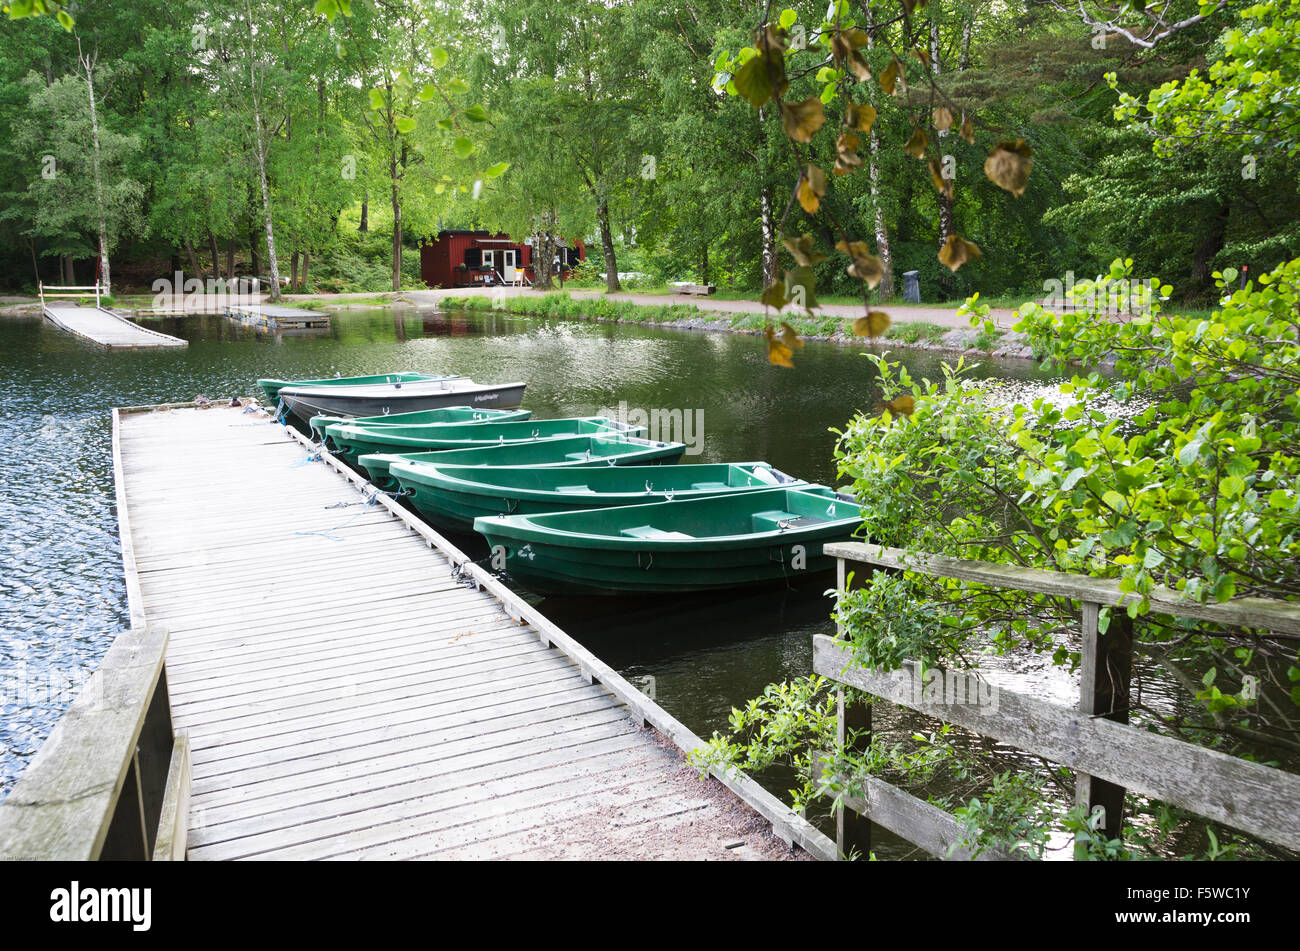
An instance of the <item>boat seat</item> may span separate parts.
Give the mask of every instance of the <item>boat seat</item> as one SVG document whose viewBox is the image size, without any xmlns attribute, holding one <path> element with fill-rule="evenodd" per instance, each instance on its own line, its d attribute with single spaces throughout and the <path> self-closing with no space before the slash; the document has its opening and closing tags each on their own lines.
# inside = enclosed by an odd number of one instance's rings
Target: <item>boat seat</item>
<svg viewBox="0 0 1300 951">
<path fill-rule="evenodd" d="M 592 494 L 593 490 L 587 485 L 574 485 L 556 486 L 554 490 L 559 493 L 574 494 Z"/>
<path fill-rule="evenodd" d="M 718 481 L 705 481 L 692 484 L 691 488 L 695 490 L 706 490 L 725 489 L 729 487 L 726 483 Z"/>
<path fill-rule="evenodd" d="M 621 530 L 621 535 L 637 538 L 658 540 L 673 539 L 689 539 L 695 537 L 688 534 L 674 531 L 665 531 L 646 525 Z"/>
<path fill-rule="evenodd" d="M 752 514 L 753 531 L 760 532 L 779 530 L 783 527 L 788 528 L 805 527 L 825 523 L 827 519 L 817 516 L 799 516 L 793 513 L 780 510 L 771 510 Z"/>
</svg>

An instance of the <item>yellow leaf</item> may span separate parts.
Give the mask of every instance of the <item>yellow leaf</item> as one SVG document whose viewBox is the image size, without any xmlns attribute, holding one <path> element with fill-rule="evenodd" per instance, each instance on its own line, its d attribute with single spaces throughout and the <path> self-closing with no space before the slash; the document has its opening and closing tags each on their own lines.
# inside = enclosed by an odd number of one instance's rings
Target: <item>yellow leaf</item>
<svg viewBox="0 0 1300 951">
<path fill-rule="evenodd" d="M 798 268 L 785 270 L 785 283 L 788 302 L 803 307 L 811 313 L 818 305 L 815 295 L 815 289 L 816 279 L 811 266 L 800 265 Z"/>
<path fill-rule="evenodd" d="M 876 337 L 882 334 L 891 325 L 891 319 L 888 314 L 882 311 L 869 311 L 866 315 L 855 319 L 852 326 L 853 333 L 858 336 Z"/>
<path fill-rule="evenodd" d="M 953 196 L 952 181 L 943 177 L 940 162 L 936 159 L 932 158 L 929 162 L 929 167 L 934 185 L 939 192 L 949 198 Z"/>
<path fill-rule="evenodd" d="M 782 121 L 783 127 L 788 137 L 797 142 L 807 143 L 826 121 L 823 106 L 818 96 L 814 96 L 797 103 L 781 102 Z"/>
<path fill-rule="evenodd" d="M 846 175 L 862 165 L 863 161 L 857 150 L 861 144 L 857 136 L 851 133 L 841 133 L 837 140 L 837 159 L 833 172 L 837 175 Z"/>
<path fill-rule="evenodd" d="M 949 236 L 938 255 L 939 261 L 955 272 L 965 263 L 981 257 L 981 252 L 975 244 L 954 234 Z"/>
<path fill-rule="evenodd" d="M 768 325 L 765 329 L 764 334 L 767 341 L 769 362 L 774 365 L 790 368 L 793 368 L 792 358 L 793 354 L 793 349 L 782 342 L 776 339 L 772 326 Z"/>
<path fill-rule="evenodd" d="M 797 198 L 801 205 L 808 214 L 815 214 L 819 207 L 820 201 L 826 190 L 826 181 L 824 172 L 818 167 L 810 164 L 805 169 L 797 189 Z"/>
<path fill-rule="evenodd" d="M 939 131 L 946 131 L 952 126 L 953 120 L 953 116 L 951 110 L 943 106 L 938 106 L 933 110 L 932 121 L 934 128 Z"/>
<path fill-rule="evenodd" d="M 916 158 L 923 158 L 928 142 L 928 138 L 919 126 L 915 126 L 913 134 L 904 147 L 906 152 Z"/>
<path fill-rule="evenodd" d="M 764 30 L 755 32 L 755 45 L 760 51 L 767 50 L 778 50 L 783 52 L 788 49 L 788 35 L 786 30 L 776 23 L 768 23 Z"/>
<path fill-rule="evenodd" d="M 860 53 L 853 51 L 848 55 L 847 59 L 848 67 L 859 81 L 865 82 L 871 79 L 871 73 L 867 63 Z"/>
<path fill-rule="evenodd" d="M 882 407 L 897 415 L 905 415 L 909 416 L 914 412 L 915 406 L 915 398 L 910 394 L 904 394 L 892 400 L 883 402 Z"/>
<path fill-rule="evenodd" d="M 1014 142 L 1002 142 L 993 149 L 987 158 L 984 166 L 987 177 L 1000 187 L 1018 197 L 1024 193 L 1033 163 L 1032 158 L 1033 150 L 1021 139 Z"/>
<path fill-rule="evenodd" d="M 880 86 L 886 94 L 892 95 L 901 76 L 901 68 L 897 59 L 893 58 L 879 77 Z"/>
<path fill-rule="evenodd" d="M 785 239 L 784 244 L 799 266 L 812 266 L 827 259 L 827 255 L 815 250 L 813 237 L 810 233 L 800 236 L 797 240 Z"/>
<path fill-rule="evenodd" d="M 799 337 L 798 333 L 791 325 L 783 321 L 780 325 L 782 329 L 781 339 L 784 344 L 791 348 L 804 348 L 805 344 Z"/>
<path fill-rule="evenodd" d="M 763 305 L 771 307 L 777 310 L 783 309 L 787 302 L 785 295 L 785 285 L 783 280 L 776 280 L 765 288 L 761 295 L 760 300 Z"/>
<path fill-rule="evenodd" d="M 877 115 L 877 110 L 872 106 L 868 104 L 857 105 L 852 103 L 847 110 L 845 125 L 850 128 L 863 133 L 869 133 Z"/>
<path fill-rule="evenodd" d="M 850 257 L 852 262 L 846 269 L 849 275 L 862 280 L 871 288 L 876 288 L 883 276 L 883 264 L 878 257 L 873 256 L 864 242 L 857 241 L 849 243 L 842 240 L 835 247 Z"/>
<path fill-rule="evenodd" d="M 975 134 L 974 127 L 970 120 L 963 115 L 963 120 L 960 132 L 961 137 L 970 144 L 974 144 Z"/>
<path fill-rule="evenodd" d="M 930 53 L 923 47 L 913 47 L 912 54 L 928 68 L 930 67 Z"/>
</svg>

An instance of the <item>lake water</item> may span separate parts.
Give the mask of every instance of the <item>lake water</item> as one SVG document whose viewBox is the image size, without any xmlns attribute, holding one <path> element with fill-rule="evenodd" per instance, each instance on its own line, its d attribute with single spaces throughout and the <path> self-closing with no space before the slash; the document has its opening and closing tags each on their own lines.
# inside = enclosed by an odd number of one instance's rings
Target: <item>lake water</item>
<svg viewBox="0 0 1300 951">
<path fill-rule="evenodd" d="M 764 460 L 802 478 L 836 484 L 831 427 L 841 427 L 857 411 L 875 407 L 874 370 L 859 348 L 809 342 L 791 370 L 768 366 L 762 338 L 595 323 L 531 320 L 492 314 L 419 312 L 408 309 L 336 313 L 329 331 L 277 336 L 259 334 L 212 315 L 147 323 L 191 342 L 187 349 L 104 353 L 35 318 L 0 318 L 0 473 L 0 797 L 7 791 L 127 619 L 114 501 L 110 407 L 248 395 L 258 377 L 304 378 L 404 370 L 459 373 L 483 382 L 527 380 L 524 404 L 537 418 L 592 414 L 602 409 L 682 410 L 703 421 L 698 455 L 682 461 Z M 725 727 L 729 709 L 760 693 L 766 684 L 811 672 L 811 635 L 832 631 L 821 592 L 774 591 L 626 604 L 619 600 L 543 601 L 542 609 L 701 736 Z M 1017 685 L 1070 703 L 1075 691 L 1067 674 L 1029 658 L 1006 671 Z M 1014 389 L 1041 388 L 1043 374 L 1026 361 L 988 362 L 976 374 L 1021 381 Z M 916 377 L 940 376 L 940 355 L 904 349 L 896 353 Z M 876 846 L 882 857 L 905 854 L 908 848 L 883 836 Z M 765 781 L 780 790 L 779 773 Z"/>
</svg>

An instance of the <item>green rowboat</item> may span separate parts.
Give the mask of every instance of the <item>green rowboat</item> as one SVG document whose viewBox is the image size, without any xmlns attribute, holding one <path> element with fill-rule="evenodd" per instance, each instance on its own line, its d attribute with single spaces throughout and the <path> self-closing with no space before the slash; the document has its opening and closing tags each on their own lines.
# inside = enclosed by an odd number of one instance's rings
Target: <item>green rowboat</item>
<svg viewBox="0 0 1300 951">
<path fill-rule="evenodd" d="M 779 488 L 700 499 L 536 515 L 479 517 L 473 525 L 496 551 L 504 551 L 506 572 L 522 585 L 542 594 L 601 594 L 696 592 L 769 583 L 792 583 L 833 569 L 834 561 L 822 553 L 825 542 L 849 540 L 862 521 L 857 502 L 820 485 L 800 488 Z"/>
<path fill-rule="evenodd" d="M 620 435 L 580 436 L 514 443 L 483 448 L 404 454 L 383 453 L 362 455 L 357 465 L 365 471 L 373 484 L 388 491 L 398 488 L 390 473 L 390 465 L 396 462 L 436 463 L 459 467 L 468 466 L 517 467 L 586 467 L 628 465 L 661 465 L 675 463 L 687 448 L 681 443 L 656 441 Z"/>
<path fill-rule="evenodd" d="M 335 447 L 335 451 L 353 465 L 361 455 L 376 453 L 403 453 L 477 448 L 558 438 L 608 433 L 645 436 L 645 429 L 603 417 L 582 417 L 565 419 L 435 425 L 367 427 L 345 423 L 330 424 L 325 432 Z"/>
<path fill-rule="evenodd" d="M 789 487 L 808 485 L 764 463 L 743 463 L 663 466 L 632 466 L 567 468 L 467 467 L 443 465 L 441 456 L 430 463 L 405 461 L 391 464 L 389 472 L 406 493 L 413 507 L 429 522 L 440 527 L 464 531 L 471 528 L 475 518 L 506 514 L 528 515 L 701 498 L 766 490 L 779 485 Z"/>
<path fill-rule="evenodd" d="M 305 386 L 339 386 L 402 382 L 402 383 L 429 380 L 456 379 L 457 375 L 436 375 L 412 372 L 402 372 L 374 375 L 306 380 L 286 380 L 271 378 L 258 379 L 257 383 L 266 396 L 269 403 L 275 404 L 279 396 L 279 390 L 286 387 Z"/>
<path fill-rule="evenodd" d="M 476 409 L 468 405 L 369 417 L 347 417 L 319 415 L 310 419 L 310 427 L 314 438 L 327 440 L 326 427 L 335 424 L 351 424 L 374 427 L 417 425 L 435 425 L 453 423 L 502 422 L 525 420 L 531 418 L 531 410 L 510 410 Z"/>
</svg>

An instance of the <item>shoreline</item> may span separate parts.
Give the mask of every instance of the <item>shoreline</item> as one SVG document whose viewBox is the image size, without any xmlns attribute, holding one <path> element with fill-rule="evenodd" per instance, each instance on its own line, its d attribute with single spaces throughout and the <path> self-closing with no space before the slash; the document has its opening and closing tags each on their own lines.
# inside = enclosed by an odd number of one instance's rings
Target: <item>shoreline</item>
<svg viewBox="0 0 1300 951">
<path fill-rule="evenodd" d="M 705 311 L 689 303 L 667 305 L 643 304 L 621 299 L 608 303 L 592 297 L 575 297 L 568 291 L 541 295 L 512 295 L 494 300 L 485 294 L 440 296 L 437 305 L 477 311 L 494 311 L 522 317 L 545 317 L 671 329 L 763 336 L 762 328 L 753 323 L 769 319 L 753 312 Z M 946 327 L 926 321 L 900 321 L 892 324 L 886 334 L 875 338 L 857 336 L 846 330 L 851 317 L 784 317 L 775 314 L 775 323 L 783 319 L 797 330 L 802 340 L 837 344 L 897 348 L 984 357 L 1037 360 L 1033 350 L 1022 342 L 1025 336 L 1012 330 L 997 330 L 993 338 L 985 340 L 986 346 L 977 346 L 986 332 L 972 327 Z M 666 312 L 674 315 L 671 319 L 655 320 L 650 314 Z M 841 325 L 832 333 L 823 332 L 830 321 Z M 574 309 L 587 310 L 591 313 L 574 313 Z"/>
<path fill-rule="evenodd" d="M 996 329 L 991 337 L 983 330 L 965 326 L 944 325 L 925 320 L 895 321 L 882 337 L 858 337 L 848 330 L 852 316 L 824 312 L 841 308 L 824 308 L 821 316 L 770 316 L 752 309 L 701 308 L 692 302 L 655 303 L 632 300 L 629 295 L 610 299 L 597 292 L 557 291 L 543 294 L 519 287 L 491 289 L 438 289 L 344 295 L 336 302 L 317 295 L 282 295 L 285 305 L 356 311 L 409 307 L 462 308 L 479 312 L 499 312 L 521 317 L 541 317 L 761 337 L 765 323 L 785 321 L 797 330 L 802 340 L 840 345 L 915 350 L 974 357 L 1037 360 L 1035 353 L 1023 343 L 1023 335 L 1009 329 Z M 38 300 L 0 304 L 0 316 L 40 317 Z M 734 303 L 714 300 L 715 305 Z"/>
</svg>

